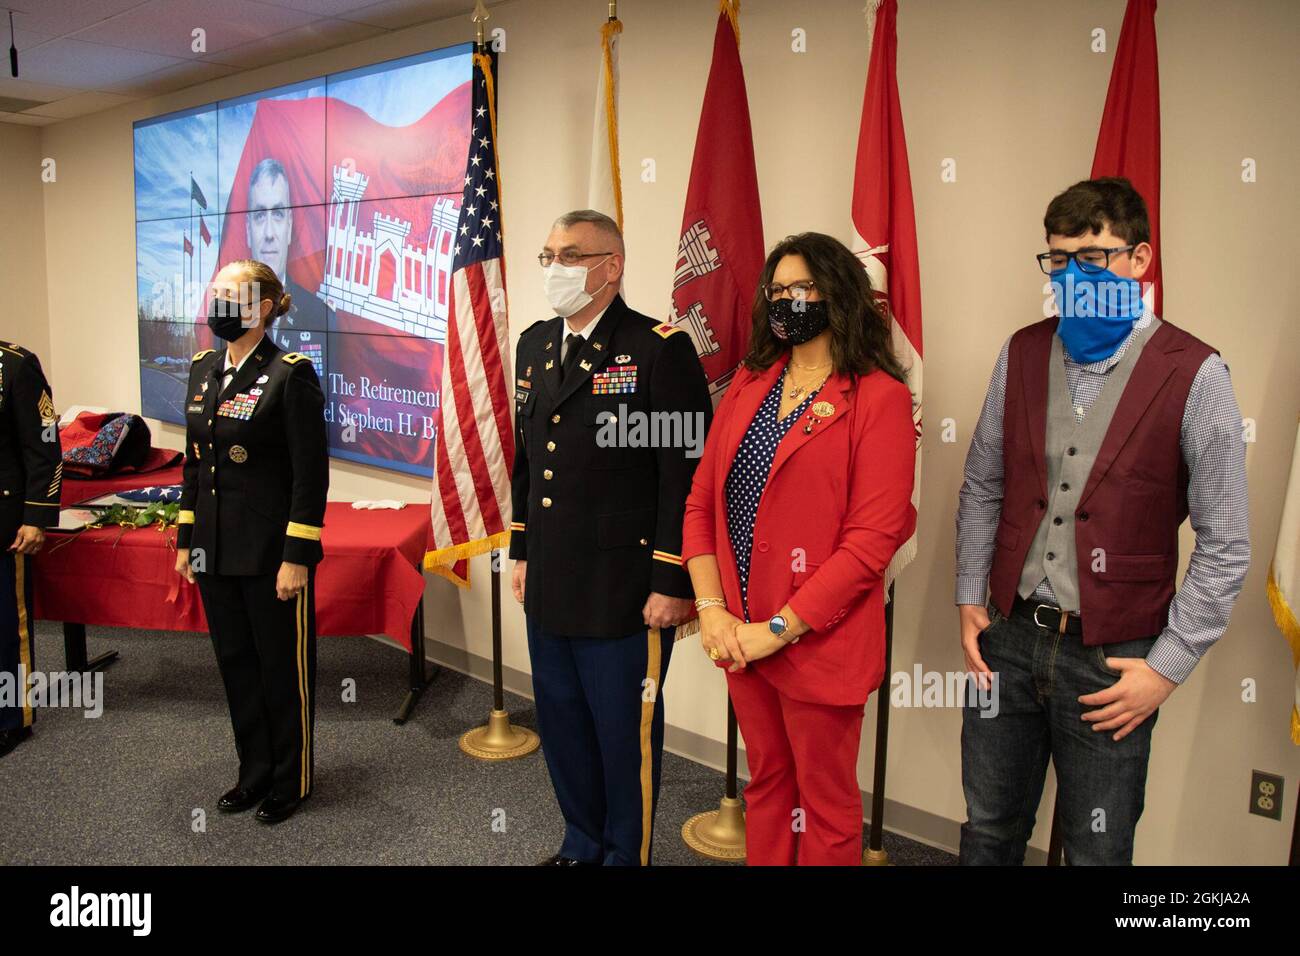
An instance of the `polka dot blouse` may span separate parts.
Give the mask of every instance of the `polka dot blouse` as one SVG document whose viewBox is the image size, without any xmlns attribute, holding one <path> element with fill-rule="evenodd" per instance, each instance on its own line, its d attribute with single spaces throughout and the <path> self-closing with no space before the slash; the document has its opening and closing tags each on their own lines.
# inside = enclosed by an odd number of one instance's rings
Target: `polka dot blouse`
<svg viewBox="0 0 1300 956">
<path fill-rule="evenodd" d="M 778 418 L 782 392 L 788 381 L 782 376 L 777 379 L 757 411 L 740 444 L 725 483 L 728 531 L 739 574 L 745 622 L 750 620 L 748 601 L 748 583 L 753 543 L 754 521 L 778 445 L 789 429 L 803 414 L 821 387 L 806 395 L 803 401 L 784 418 Z"/>
</svg>

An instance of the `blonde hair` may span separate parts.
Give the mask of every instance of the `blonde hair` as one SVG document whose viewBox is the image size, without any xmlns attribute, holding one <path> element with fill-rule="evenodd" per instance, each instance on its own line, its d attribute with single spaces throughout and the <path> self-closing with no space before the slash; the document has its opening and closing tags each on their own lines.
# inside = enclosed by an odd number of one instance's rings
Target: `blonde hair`
<svg viewBox="0 0 1300 956">
<path fill-rule="evenodd" d="M 255 283 L 258 295 L 258 301 L 270 299 L 273 307 L 263 326 L 268 328 L 277 317 L 289 311 L 291 304 L 291 295 L 285 292 L 283 285 L 274 271 L 268 264 L 252 259 L 242 259 L 229 262 L 225 268 L 237 268 L 243 275 L 246 281 L 251 284 Z"/>
</svg>

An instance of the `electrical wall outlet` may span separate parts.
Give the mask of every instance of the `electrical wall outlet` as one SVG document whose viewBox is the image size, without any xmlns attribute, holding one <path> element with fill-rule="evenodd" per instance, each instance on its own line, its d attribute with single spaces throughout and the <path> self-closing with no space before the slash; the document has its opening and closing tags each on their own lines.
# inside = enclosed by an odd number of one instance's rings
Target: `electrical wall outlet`
<svg viewBox="0 0 1300 956">
<path fill-rule="evenodd" d="M 1280 821 L 1282 817 L 1282 806 L 1284 790 L 1284 777 L 1253 769 L 1249 813 Z"/>
</svg>

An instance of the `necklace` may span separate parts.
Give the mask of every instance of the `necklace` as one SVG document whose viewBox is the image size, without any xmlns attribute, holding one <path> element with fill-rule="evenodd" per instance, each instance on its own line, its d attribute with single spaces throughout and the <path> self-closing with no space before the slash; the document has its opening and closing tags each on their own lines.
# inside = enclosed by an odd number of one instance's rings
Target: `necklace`
<svg viewBox="0 0 1300 956">
<path fill-rule="evenodd" d="M 809 390 L 810 385 L 794 385 L 792 376 L 788 376 L 788 366 L 787 369 L 783 370 L 782 377 L 788 380 L 792 386 L 787 393 L 787 397 L 791 399 L 796 399 Z M 817 383 L 816 388 L 820 388 L 829 376 L 829 373 Z"/>
<path fill-rule="evenodd" d="M 802 370 L 817 370 L 826 367 L 831 364 L 829 361 L 815 365 L 803 365 L 796 362 L 791 359 L 790 364 Z"/>
</svg>

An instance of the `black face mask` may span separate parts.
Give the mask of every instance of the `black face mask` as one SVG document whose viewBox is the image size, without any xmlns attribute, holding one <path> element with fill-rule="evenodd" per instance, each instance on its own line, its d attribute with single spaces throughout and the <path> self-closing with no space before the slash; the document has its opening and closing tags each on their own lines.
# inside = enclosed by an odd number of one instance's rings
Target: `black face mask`
<svg viewBox="0 0 1300 956">
<path fill-rule="evenodd" d="M 240 338 L 251 327 L 244 324 L 240 303 L 213 296 L 210 302 L 207 318 L 207 324 L 214 334 L 223 340 L 232 341 Z"/>
<path fill-rule="evenodd" d="M 782 298 L 768 303 L 768 318 L 774 336 L 783 344 L 798 345 L 810 341 L 826 329 L 830 325 L 825 300 L 803 301 Z"/>
</svg>

